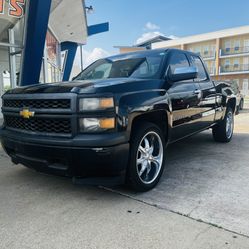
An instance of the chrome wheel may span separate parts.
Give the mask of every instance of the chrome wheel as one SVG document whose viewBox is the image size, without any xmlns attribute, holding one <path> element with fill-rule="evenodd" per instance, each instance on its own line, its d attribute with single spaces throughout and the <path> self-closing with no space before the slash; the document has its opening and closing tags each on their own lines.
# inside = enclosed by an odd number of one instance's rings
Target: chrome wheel
<svg viewBox="0 0 249 249">
<path fill-rule="evenodd" d="M 233 114 L 232 112 L 228 112 L 227 114 L 226 121 L 226 134 L 228 139 L 230 139 L 232 136 L 233 132 L 233 128 L 234 124 L 233 120 L 234 116 L 233 118 Z"/>
<path fill-rule="evenodd" d="M 162 141 L 160 137 L 156 132 L 152 131 L 146 134 L 142 139 L 138 147 L 137 155 L 136 160 L 136 166 L 138 175 L 141 181 L 145 184 L 149 184 L 153 183 L 158 176 L 162 167 L 163 159 L 163 146 Z"/>
</svg>

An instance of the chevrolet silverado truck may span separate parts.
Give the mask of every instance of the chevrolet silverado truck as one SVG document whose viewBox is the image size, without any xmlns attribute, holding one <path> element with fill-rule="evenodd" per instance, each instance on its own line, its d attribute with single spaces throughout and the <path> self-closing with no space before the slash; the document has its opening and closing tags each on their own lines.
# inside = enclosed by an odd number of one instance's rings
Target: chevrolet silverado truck
<svg viewBox="0 0 249 249">
<path fill-rule="evenodd" d="M 38 84 L 10 90 L 3 95 L 3 109 L 4 123 L 0 130 L 2 146 L 14 164 L 21 164 L 34 169 L 40 172 L 71 177 L 75 183 L 107 185 L 115 185 L 127 183 L 137 191 L 147 191 L 156 186 L 164 170 L 166 157 L 165 153 L 167 145 L 197 133 L 211 128 L 214 140 L 218 142 L 226 143 L 230 141 L 233 135 L 234 117 L 236 106 L 236 97 L 230 85 L 225 82 L 216 82 L 212 81 L 201 58 L 194 53 L 175 49 L 165 49 L 136 52 L 118 55 L 99 60 L 90 65 L 70 82 L 47 84 Z"/>
</svg>

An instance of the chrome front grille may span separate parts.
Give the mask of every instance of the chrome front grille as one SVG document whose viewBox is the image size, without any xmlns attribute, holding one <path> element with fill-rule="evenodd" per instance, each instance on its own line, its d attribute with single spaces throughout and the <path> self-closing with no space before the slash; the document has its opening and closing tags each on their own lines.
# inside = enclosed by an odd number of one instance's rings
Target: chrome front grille
<svg viewBox="0 0 249 249">
<path fill-rule="evenodd" d="M 76 111 L 76 104 L 77 94 L 66 94 L 11 94 L 3 96 L 3 105 L 2 109 L 4 118 L 4 127 L 9 130 L 13 130 L 23 132 L 34 134 L 35 133 L 45 135 L 71 136 L 73 135 L 74 131 L 72 123 L 74 119 L 74 115 L 73 115 Z M 32 113 L 32 115 L 25 116 L 23 113 L 28 112 Z"/>
<path fill-rule="evenodd" d="M 3 102 L 3 107 L 6 108 L 24 108 L 26 107 L 36 109 L 70 109 L 71 103 L 70 99 L 4 99 Z"/>
<path fill-rule="evenodd" d="M 34 132 L 44 133 L 48 133 L 61 134 L 59 133 L 65 134 L 69 134 L 72 132 L 71 127 L 71 122 L 70 118 L 60 118 L 56 119 L 46 118 L 37 118 L 25 119 L 21 117 L 4 115 L 4 123 L 7 128 L 17 129 L 20 130 Z"/>
</svg>

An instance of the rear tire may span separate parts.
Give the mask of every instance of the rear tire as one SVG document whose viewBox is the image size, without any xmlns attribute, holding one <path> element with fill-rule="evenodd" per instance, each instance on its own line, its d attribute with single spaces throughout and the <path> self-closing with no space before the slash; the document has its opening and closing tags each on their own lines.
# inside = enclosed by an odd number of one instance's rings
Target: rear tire
<svg viewBox="0 0 249 249">
<path fill-rule="evenodd" d="M 227 143 L 231 141 L 233 135 L 234 123 L 234 114 L 232 108 L 229 106 L 227 109 L 226 114 L 224 118 L 220 123 L 215 126 L 214 126 L 212 131 L 213 133 L 213 137 L 215 141 L 220 142 Z"/>
<path fill-rule="evenodd" d="M 152 123 L 147 122 L 138 124 L 134 129 L 131 141 L 130 157 L 129 161 L 128 172 L 127 176 L 128 184 L 135 190 L 140 192 L 144 192 L 150 190 L 156 186 L 159 181 L 164 169 L 165 163 L 165 153 L 166 145 L 164 135 L 160 128 L 156 125 Z"/>
</svg>

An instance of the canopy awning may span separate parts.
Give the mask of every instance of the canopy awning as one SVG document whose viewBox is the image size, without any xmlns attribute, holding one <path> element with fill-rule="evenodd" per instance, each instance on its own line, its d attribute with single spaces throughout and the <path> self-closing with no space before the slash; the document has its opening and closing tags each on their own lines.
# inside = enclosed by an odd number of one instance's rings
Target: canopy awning
<svg viewBox="0 0 249 249">
<path fill-rule="evenodd" d="M 84 3 L 84 1 L 80 0 L 52 0 L 51 11 L 49 21 L 49 27 L 58 40 L 60 42 L 64 42 L 68 41 L 73 42 L 80 44 L 85 44 L 87 37 L 87 28 L 86 13 Z"/>
</svg>

